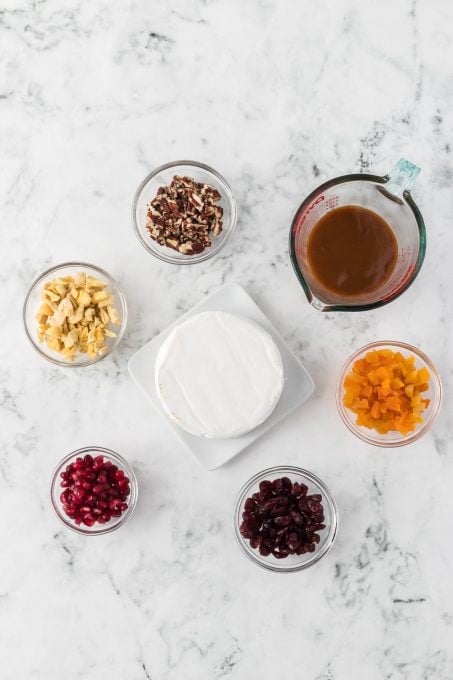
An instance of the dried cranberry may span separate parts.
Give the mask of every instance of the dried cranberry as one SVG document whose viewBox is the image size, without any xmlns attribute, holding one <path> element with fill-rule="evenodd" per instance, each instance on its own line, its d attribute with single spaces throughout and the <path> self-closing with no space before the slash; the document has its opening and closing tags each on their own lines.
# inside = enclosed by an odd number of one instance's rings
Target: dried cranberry
<svg viewBox="0 0 453 680">
<path fill-rule="evenodd" d="M 276 502 L 275 498 L 271 498 L 271 499 L 264 501 L 259 504 L 257 508 L 258 512 L 260 515 L 264 515 L 270 511 L 278 505 L 278 501 Z"/>
<path fill-rule="evenodd" d="M 128 508 L 127 499 L 130 494 L 130 482 L 126 474 L 110 461 L 99 455 L 93 458 L 89 453 L 83 458 L 79 457 L 71 463 L 60 474 L 61 479 L 60 486 L 64 489 L 60 496 L 60 501 L 67 516 L 74 520 L 77 525 L 83 524 L 89 527 L 93 526 L 96 522 L 103 523 L 109 522 L 112 516 L 119 517 Z"/>
<path fill-rule="evenodd" d="M 300 527 L 304 527 L 306 525 L 306 521 L 299 511 L 291 510 L 290 514 L 291 518 L 296 526 Z"/>
<path fill-rule="evenodd" d="M 290 551 L 295 551 L 299 544 L 300 543 L 298 535 L 295 531 L 291 531 L 293 532 L 288 532 L 287 537 L 287 545 Z"/>
<path fill-rule="evenodd" d="M 322 496 L 318 494 L 307 495 L 309 489 L 305 484 L 297 482 L 292 483 L 288 476 L 271 480 L 262 480 L 259 485 L 259 490 L 246 499 L 240 529 L 242 536 L 250 541 L 250 546 L 264 556 L 272 555 L 277 559 L 282 559 L 291 554 L 303 555 L 308 552 L 313 552 L 320 541 L 319 531 L 325 530 Z M 113 515 L 116 511 L 117 504 L 110 500 L 109 507 Z"/>
<path fill-rule="evenodd" d="M 322 506 L 320 502 L 316 501 L 314 501 L 310 499 L 307 504 L 308 509 L 310 510 L 312 514 L 316 514 L 322 511 Z"/>
<path fill-rule="evenodd" d="M 291 480 L 287 477 L 283 477 L 282 479 L 281 477 L 281 482 L 282 490 L 283 494 L 288 495 L 291 493 L 292 489 L 292 484 Z"/>
<path fill-rule="evenodd" d="M 282 489 L 282 482 L 281 478 L 278 478 L 272 481 L 272 489 L 275 494 L 281 493 Z"/>
<path fill-rule="evenodd" d="M 288 496 L 282 495 L 278 495 L 273 499 L 280 505 L 281 505 L 285 506 L 289 504 L 289 500 Z"/>
<path fill-rule="evenodd" d="M 255 549 L 259 548 L 260 542 L 260 537 L 258 536 L 254 538 L 251 538 L 250 540 L 250 544 L 253 549 Z"/>
<path fill-rule="evenodd" d="M 257 521 L 248 520 L 250 521 L 245 521 L 241 524 L 240 529 L 242 535 L 246 538 L 254 538 L 258 533 L 259 528 Z"/>
<path fill-rule="evenodd" d="M 276 526 L 281 527 L 286 527 L 291 524 L 291 516 L 287 515 L 282 515 L 274 518 L 274 522 Z"/>
<path fill-rule="evenodd" d="M 250 512 L 248 513 L 254 512 L 256 508 L 256 504 L 254 500 L 252 498 L 248 498 L 245 503 L 244 507 L 245 511 Z"/>
<path fill-rule="evenodd" d="M 267 499 L 272 493 L 272 483 L 269 481 L 265 480 L 265 481 L 260 482 L 259 486 L 260 498 L 263 500 Z"/>
</svg>

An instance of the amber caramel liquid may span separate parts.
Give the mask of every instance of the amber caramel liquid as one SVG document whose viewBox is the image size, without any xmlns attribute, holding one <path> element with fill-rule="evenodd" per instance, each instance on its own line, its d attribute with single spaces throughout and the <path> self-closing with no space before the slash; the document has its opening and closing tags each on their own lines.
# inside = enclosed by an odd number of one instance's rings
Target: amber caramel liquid
<svg viewBox="0 0 453 680">
<path fill-rule="evenodd" d="M 371 210 L 352 205 L 337 208 L 325 214 L 314 226 L 308 238 L 307 251 L 308 264 L 312 274 L 318 285 L 338 296 L 359 297 L 377 290 L 387 282 L 395 268 L 398 252 L 397 240 L 391 228 L 384 219 Z"/>
</svg>

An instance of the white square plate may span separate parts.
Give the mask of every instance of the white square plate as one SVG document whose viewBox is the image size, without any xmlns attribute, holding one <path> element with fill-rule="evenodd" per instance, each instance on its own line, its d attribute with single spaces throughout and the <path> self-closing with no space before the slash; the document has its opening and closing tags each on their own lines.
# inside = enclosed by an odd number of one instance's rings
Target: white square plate
<svg viewBox="0 0 453 680">
<path fill-rule="evenodd" d="M 237 284 L 227 284 L 204 299 L 183 315 L 164 331 L 154 338 L 133 355 L 128 364 L 130 374 L 140 388 L 186 447 L 202 466 L 210 470 L 216 469 L 238 454 L 307 399 L 314 391 L 314 384 L 309 374 L 292 352 L 261 310 L 244 289 Z M 155 362 L 159 348 L 175 325 L 194 315 L 205 311 L 224 311 L 248 318 L 256 322 L 272 336 L 280 351 L 284 368 L 285 382 L 281 397 L 275 409 L 268 419 L 257 428 L 245 435 L 229 439 L 207 439 L 188 434 L 169 419 L 160 403 L 155 385 L 154 370 Z"/>
</svg>

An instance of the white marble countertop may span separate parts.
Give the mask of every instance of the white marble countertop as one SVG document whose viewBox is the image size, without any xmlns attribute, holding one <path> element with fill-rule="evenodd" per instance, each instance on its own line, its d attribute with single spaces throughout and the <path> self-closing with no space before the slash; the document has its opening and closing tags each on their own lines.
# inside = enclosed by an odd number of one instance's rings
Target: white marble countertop
<svg viewBox="0 0 453 680">
<path fill-rule="evenodd" d="M 453 521 L 452 370 L 452 254 L 453 10 L 449 0 L 278 2 L 274 0 L 144 1 L 4 0 L 0 14 L 1 215 L 3 240 L 1 269 L 0 642 L 0 680 L 239 680 L 302 677 L 317 680 L 451 680 L 453 676 Z M 198 466 L 142 397 L 126 371 L 131 354 L 191 306 L 225 282 L 238 282 L 250 292 L 315 378 L 316 395 L 227 466 L 211 473 Z M 309 306 L 288 262 L 287 238 L 290 221 L 301 199 L 324 179 L 357 170 L 384 174 L 401 155 L 423 167 L 413 194 L 427 222 L 428 254 L 418 279 L 403 297 L 381 310 L 359 314 L 322 314 Z M 360 442 L 347 431 L 335 411 L 334 388 L 340 366 L 350 352 L 371 340 L 390 337 L 420 345 L 439 367 L 445 386 L 445 404 L 433 431 L 412 446 L 382 451 Z M 312 569 L 291 576 L 268 573 L 248 562 L 236 547 L 232 527 L 232 505 L 240 485 L 258 469 L 282 463 L 297 464 L 318 474 L 330 486 L 340 509 L 340 531 L 332 551 Z M 32 349 L 22 332 L 21 305 L 31 280 L 51 264 L 78 258 L 108 269 L 123 284 L 131 317 L 123 343 L 113 356 L 89 369 L 67 370 L 48 365 Z M 181 157 L 210 163 L 230 181 L 239 203 L 239 227 L 217 260 L 179 269 L 157 261 L 142 248 L 131 231 L 130 204 L 137 184 L 156 165 Z M 136 513 L 122 529 L 104 537 L 84 538 L 65 530 L 55 517 L 48 498 L 49 477 L 56 462 L 71 449 L 95 443 L 118 450 L 134 464 L 141 488 Z"/>
</svg>

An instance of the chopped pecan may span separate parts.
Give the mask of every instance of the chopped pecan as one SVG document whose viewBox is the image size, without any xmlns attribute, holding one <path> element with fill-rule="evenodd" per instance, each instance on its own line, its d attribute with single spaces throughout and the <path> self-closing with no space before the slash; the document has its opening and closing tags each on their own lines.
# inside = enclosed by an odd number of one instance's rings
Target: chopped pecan
<svg viewBox="0 0 453 680">
<path fill-rule="evenodd" d="M 198 254 L 212 245 L 211 236 L 218 236 L 222 230 L 223 209 L 218 203 L 221 198 L 220 193 L 207 183 L 200 183 L 189 177 L 175 175 L 169 185 L 159 187 L 156 196 L 147 206 L 147 214 L 146 227 L 152 239 L 160 245 L 164 245 L 187 255 Z"/>
</svg>

